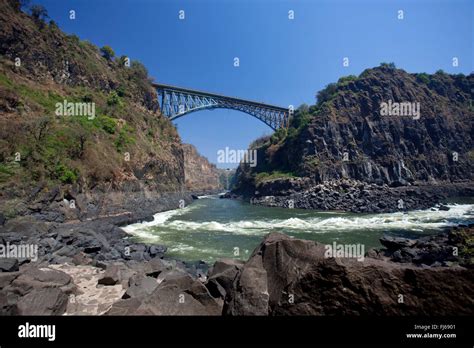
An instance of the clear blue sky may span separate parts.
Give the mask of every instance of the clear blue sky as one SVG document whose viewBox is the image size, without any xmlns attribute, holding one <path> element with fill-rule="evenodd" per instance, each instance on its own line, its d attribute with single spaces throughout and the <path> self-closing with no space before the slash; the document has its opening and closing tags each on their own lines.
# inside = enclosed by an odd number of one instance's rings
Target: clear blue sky
<svg viewBox="0 0 474 348">
<path fill-rule="evenodd" d="M 317 90 L 345 75 L 357 74 L 382 62 L 394 62 L 399 67 L 411 72 L 434 72 L 439 69 L 452 73 L 469 73 L 473 71 L 473 34 L 474 0 L 281 0 L 193 0 L 183 1 L 161 0 L 31 0 L 45 6 L 49 14 L 66 33 L 73 33 L 99 46 L 110 45 L 118 55 L 126 55 L 143 63 L 157 82 L 165 83 L 265 102 L 283 106 L 314 103 Z M 184 142 L 193 144 L 212 162 L 217 162 L 217 151 L 226 147 L 245 150 L 250 142 L 261 135 L 272 133 L 271 129 L 253 117 L 236 111 L 218 109 L 193 113 L 177 120 L 178 130 Z M 233 67 L 233 57 L 240 57 L 240 68 Z M 343 67 L 342 57 L 349 57 L 350 67 Z M 459 57 L 459 67 L 452 67 L 452 57 Z M 76 10 L 76 20 L 69 20 L 70 9 Z M 178 16 L 180 10 L 185 10 L 185 20 L 180 20 Z M 294 20 L 288 20 L 288 10 L 294 10 Z M 404 20 L 397 19 L 399 9 L 404 11 Z"/>
</svg>

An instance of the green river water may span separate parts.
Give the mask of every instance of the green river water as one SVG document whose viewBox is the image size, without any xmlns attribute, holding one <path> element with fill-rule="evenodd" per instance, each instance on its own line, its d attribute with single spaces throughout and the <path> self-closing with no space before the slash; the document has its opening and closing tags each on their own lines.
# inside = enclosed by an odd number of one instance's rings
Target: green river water
<svg viewBox="0 0 474 348">
<path fill-rule="evenodd" d="M 449 204 L 450 211 L 440 211 L 435 208 L 408 212 L 369 214 L 334 212 L 321 212 L 306 210 L 262 207 L 234 200 L 220 199 L 216 196 L 205 196 L 184 208 L 155 214 L 153 221 L 130 225 L 123 228 L 136 239 L 143 242 L 160 244 L 169 247 L 166 255 L 187 261 L 201 260 L 213 263 L 217 258 L 228 257 L 246 259 L 262 240 L 263 236 L 272 231 L 281 232 L 296 238 L 312 240 L 328 244 L 335 242 L 341 244 L 363 244 L 366 252 L 369 248 L 381 246 L 379 239 L 384 233 L 395 236 L 414 237 L 436 233 L 447 227 L 464 223 L 474 223 L 474 200 L 470 199 Z"/>
</svg>

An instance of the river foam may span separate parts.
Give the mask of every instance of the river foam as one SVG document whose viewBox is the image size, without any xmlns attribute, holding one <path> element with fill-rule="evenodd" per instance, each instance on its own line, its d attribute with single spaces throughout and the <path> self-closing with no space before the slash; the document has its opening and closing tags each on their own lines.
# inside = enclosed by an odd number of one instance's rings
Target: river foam
<svg viewBox="0 0 474 348">
<path fill-rule="evenodd" d="M 189 231 L 217 231 L 238 234 L 263 235 L 272 230 L 295 230 L 308 233 L 324 233 L 340 231 L 381 230 L 385 231 L 394 230 L 404 230 L 419 231 L 427 229 L 434 230 L 456 225 L 464 221 L 474 221 L 474 204 L 453 204 L 448 206 L 450 210 L 446 211 L 435 208 L 415 211 L 377 214 L 339 214 L 326 217 L 293 217 L 285 219 L 274 219 L 244 220 L 223 222 L 215 221 L 190 221 L 178 218 L 195 207 L 192 206 L 185 208 L 156 214 L 153 221 L 134 224 L 124 227 L 125 231 L 140 238 L 158 240 L 159 234 Z"/>
</svg>

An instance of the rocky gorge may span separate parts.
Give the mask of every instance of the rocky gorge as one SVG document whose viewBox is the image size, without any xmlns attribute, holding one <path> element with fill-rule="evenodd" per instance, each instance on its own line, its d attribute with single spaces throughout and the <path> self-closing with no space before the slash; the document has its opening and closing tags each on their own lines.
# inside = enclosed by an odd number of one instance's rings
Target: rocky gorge
<svg viewBox="0 0 474 348">
<path fill-rule="evenodd" d="M 159 112 L 156 95 L 145 67 L 137 61 L 125 66 L 126 56 L 115 57 L 109 46 L 100 48 L 73 35 L 66 35 L 52 22 L 24 13 L 16 0 L 0 0 L 0 246 L 37 246 L 35 260 L 23 257 L 0 257 L 0 315 L 444 315 L 449 314 L 472 315 L 474 289 L 472 266 L 473 226 L 456 227 L 437 236 L 417 240 L 385 236 L 380 241 L 385 249 L 368 251 L 363 262 L 348 258 L 326 257 L 323 244 L 275 233 L 268 234 L 247 260 L 221 259 L 210 265 L 201 261 L 185 262 L 168 257 L 166 245 L 139 242 L 120 227 L 142 221 L 153 221 L 156 213 L 185 207 L 199 194 L 222 189 L 217 170 L 189 146 L 183 145 L 174 125 Z M 255 204 L 304 209 L 385 212 L 428 208 L 455 195 L 472 196 L 472 110 L 467 107 L 473 76 L 414 75 L 386 66 L 370 70 L 357 79 L 348 78 L 322 96 L 319 105 L 298 110 L 288 130 L 279 130 L 269 139 L 255 143 L 260 158 L 255 170 L 240 166 L 233 195 L 241 195 Z M 383 119 L 376 116 L 377 102 L 387 99 L 402 100 L 421 95 L 422 124 L 413 119 Z M 96 105 L 97 115 L 94 119 L 54 115 L 54 105 L 66 99 Z M 21 66 L 14 64 L 20 56 Z"/>
</svg>

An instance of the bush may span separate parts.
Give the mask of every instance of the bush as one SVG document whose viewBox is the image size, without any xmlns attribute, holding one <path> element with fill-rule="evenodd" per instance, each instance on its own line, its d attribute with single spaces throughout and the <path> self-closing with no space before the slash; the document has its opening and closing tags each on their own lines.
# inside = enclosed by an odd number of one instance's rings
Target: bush
<svg viewBox="0 0 474 348">
<path fill-rule="evenodd" d="M 287 134 L 287 130 L 284 128 L 280 128 L 275 131 L 275 133 L 271 136 L 270 141 L 271 139 L 271 144 L 277 144 L 284 140 Z"/>
<path fill-rule="evenodd" d="M 110 134 L 114 134 L 116 130 L 116 123 L 114 119 L 106 116 L 99 116 L 101 117 L 97 118 L 96 119 L 99 124 L 100 128 L 101 128 L 106 132 Z"/>
<path fill-rule="evenodd" d="M 380 67 L 382 67 L 390 69 L 396 69 L 396 67 L 395 63 L 391 62 L 391 63 L 382 62 L 380 65 Z"/>
<path fill-rule="evenodd" d="M 352 81 L 357 80 L 357 76 L 353 75 L 349 75 L 347 76 L 341 77 L 338 81 L 338 85 L 345 85 Z"/>
<path fill-rule="evenodd" d="M 124 86 L 122 85 L 120 85 L 117 89 L 116 91 L 118 96 L 120 97 L 124 97 L 126 94 L 126 90 Z"/>
<path fill-rule="evenodd" d="M 297 111 L 290 120 L 290 128 L 299 129 L 300 129 L 308 124 L 311 118 L 311 115 L 305 112 L 301 112 Z"/>
<path fill-rule="evenodd" d="M 132 76 L 137 78 L 138 79 L 142 80 L 147 79 L 148 75 L 148 72 L 145 66 L 141 63 L 137 61 L 132 61 L 131 63 L 130 70 L 132 74 Z"/>
<path fill-rule="evenodd" d="M 296 110 L 297 112 L 304 113 L 308 113 L 309 111 L 309 106 L 306 104 L 304 103 L 300 105 Z"/>
<path fill-rule="evenodd" d="M 100 49 L 102 55 L 106 60 L 110 61 L 115 57 L 115 53 L 111 47 L 106 45 Z"/>
<path fill-rule="evenodd" d="M 109 95 L 107 99 L 107 104 L 110 106 L 116 106 L 114 105 L 122 106 L 122 101 L 120 97 L 117 93 L 116 91 L 112 91 Z"/>
<path fill-rule="evenodd" d="M 56 166 L 55 171 L 56 176 L 62 183 L 67 184 L 71 184 L 77 181 L 78 175 L 75 170 L 69 168 L 65 165 L 64 164 L 60 164 Z"/>
<path fill-rule="evenodd" d="M 47 18 L 49 17 L 47 11 L 44 6 L 35 4 L 30 7 L 30 11 L 31 15 L 35 20 L 39 21 L 43 21 Z"/>
<path fill-rule="evenodd" d="M 424 73 L 418 73 L 420 74 L 416 74 L 417 81 L 428 85 L 430 82 L 430 76 L 428 74 Z"/>
<path fill-rule="evenodd" d="M 117 138 L 115 141 L 115 145 L 118 152 L 123 152 L 124 149 L 127 145 L 135 143 L 135 139 L 131 136 L 128 134 L 131 133 L 131 129 L 126 125 L 121 129 L 120 130 Z"/>
<path fill-rule="evenodd" d="M 317 104 L 320 105 L 325 102 L 328 101 L 336 94 L 337 90 L 337 84 L 335 83 L 330 83 L 322 90 L 318 92 L 316 96 L 317 100 Z"/>
<path fill-rule="evenodd" d="M 296 174 L 292 172 L 273 171 L 271 172 L 261 172 L 256 174 L 255 178 L 256 184 L 260 183 L 264 181 L 271 180 L 289 178 L 294 178 L 298 176 Z"/>
</svg>

